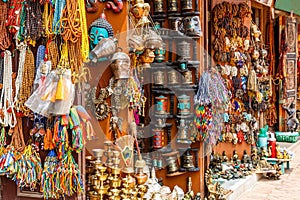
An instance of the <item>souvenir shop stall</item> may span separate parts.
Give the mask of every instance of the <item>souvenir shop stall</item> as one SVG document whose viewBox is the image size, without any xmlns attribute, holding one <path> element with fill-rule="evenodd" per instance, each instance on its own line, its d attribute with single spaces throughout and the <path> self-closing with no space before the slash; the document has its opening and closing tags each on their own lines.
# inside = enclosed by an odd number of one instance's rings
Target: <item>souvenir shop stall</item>
<svg viewBox="0 0 300 200">
<path fill-rule="evenodd" d="M 0 60 L 1 102 L 0 164 L 1 198 L 6 199 L 61 199 L 89 199 L 94 200 L 113 199 L 200 199 L 204 197 L 206 188 L 205 183 L 213 184 L 210 176 L 205 176 L 205 160 L 206 155 L 203 141 L 207 138 L 209 122 L 202 122 L 202 116 L 210 117 L 206 110 L 211 109 L 201 101 L 205 99 L 205 103 L 219 103 L 212 111 L 224 106 L 227 96 L 221 89 L 217 91 L 222 100 L 218 99 L 211 100 L 204 97 L 199 89 L 205 82 L 205 78 L 199 79 L 203 61 L 203 38 L 208 33 L 203 31 L 202 26 L 207 5 L 197 0 L 145 1 L 141 0 L 125 1 L 43 0 L 39 1 L 27 0 L 0 1 L 1 31 L 0 43 L 1 55 Z M 223 86 L 220 75 L 215 71 L 209 73 L 210 83 L 216 86 Z"/>
<path fill-rule="evenodd" d="M 222 181 L 242 178 L 254 172 L 270 171 L 270 173 L 264 173 L 271 178 L 278 178 L 284 170 L 279 167 L 280 162 L 272 162 L 269 160 L 291 159 L 291 153 L 281 148 L 276 143 L 276 138 L 275 131 L 278 131 L 281 126 L 285 127 L 282 131 L 297 131 L 292 124 L 292 119 L 288 122 L 282 119 L 286 114 L 283 108 L 290 109 L 290 102 L 288 100 L 289 79 L 295 87 L 295 76 L 294 65 L 290 64 L 291 71 L 281 68 L 286 65 L 275 59 L 275 56 L 281 59 L 293 61 L 293 55 L 290 49 L 288 58 L 278 54 L 278 49 L 283 49 L 276 46 L 274 40 L 277 38 L 277 31 L 282 29 L 276 29 L 275 22 L 274 1 L 220 1 L 216 0 L 212 2 L 212 17 L 211 22 L 212 40 L 212 59 L 215 67 L 221 75 L 229 94 L 228 107 L 226 107 L 223 116 L 224 124 L 212 150 L 210 165 L 210 172 L 215 180 L 222 179 Z M 290 94 L 295 96 L 295 88 L 290 85 Z M 293 28 L 293 18 L 289 18 L 291 32 Z M 277 99 L 286 99 L 285 104 L 280 108 L 282 102 L 278 101 Z M 291 38 L 295 40 L 295 34 L 290 33 Z M 276 44 L 285 45 L 289 44 L 284 42 Z M 295 41 L 290 43 L 291 47 L 295 45 Z M 278 139 L 283 137 L 278 134 Z"/>
</svg>

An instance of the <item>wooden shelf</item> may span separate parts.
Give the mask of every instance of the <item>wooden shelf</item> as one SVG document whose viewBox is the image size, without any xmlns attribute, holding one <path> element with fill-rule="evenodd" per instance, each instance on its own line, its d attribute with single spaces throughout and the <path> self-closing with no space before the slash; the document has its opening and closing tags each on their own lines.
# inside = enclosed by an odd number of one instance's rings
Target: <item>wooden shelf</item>
<svg viewBox="0 0 300 200">
<path fill-rule="evenodd" d="M 178 176 L 186 173 L 188 172 L 173 172 L 175 173 L 167 174 L 165 175 L 168 177 Z"/>
</svg>

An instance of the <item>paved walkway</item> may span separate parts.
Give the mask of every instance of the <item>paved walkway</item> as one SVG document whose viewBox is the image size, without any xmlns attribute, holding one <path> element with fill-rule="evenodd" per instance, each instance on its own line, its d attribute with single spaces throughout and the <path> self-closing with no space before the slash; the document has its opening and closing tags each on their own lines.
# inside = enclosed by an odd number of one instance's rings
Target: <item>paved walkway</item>
<svg viewBox="0 0 300 200">
<path fill-rule="evenodd" d="M 294 152 L 294 157 L 290 164 L 290 169 L 285 171 L 285 174 L 281 176 L 279 180 L 269 180 L 265 178 L 260 179 L 253 187 L 239 196 L 237 200 L 300 200 L 300 141 L 299 141 L 289 148 Z"/>
</svg>

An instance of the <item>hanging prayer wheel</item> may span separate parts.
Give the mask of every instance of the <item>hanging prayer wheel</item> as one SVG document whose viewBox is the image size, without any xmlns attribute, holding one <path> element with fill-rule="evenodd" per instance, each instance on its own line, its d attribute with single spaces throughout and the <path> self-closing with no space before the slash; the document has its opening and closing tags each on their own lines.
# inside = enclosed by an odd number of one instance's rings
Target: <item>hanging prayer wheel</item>
<svg viewBox="0 0 300 200">
<path fill-rule="evenodd" d="M 179 110 L 178 109 L 178 114 L 181 115 L 189 115 L 190 113 L 190 109 L 191 105 L 190 104 L 190 96 L 188 96 L 184 94 L 179 96 L 178 97 L 178 106 L 177 106 Z"/>
<path fill-rule="evenodd" d="M 168 98 L 162 95 L 161 95 L 157 97 L 155 97 L 156 101 L 156 114 L 167 114 L 167 110 L 168 102 L 167 103 Z"/>
</svg>

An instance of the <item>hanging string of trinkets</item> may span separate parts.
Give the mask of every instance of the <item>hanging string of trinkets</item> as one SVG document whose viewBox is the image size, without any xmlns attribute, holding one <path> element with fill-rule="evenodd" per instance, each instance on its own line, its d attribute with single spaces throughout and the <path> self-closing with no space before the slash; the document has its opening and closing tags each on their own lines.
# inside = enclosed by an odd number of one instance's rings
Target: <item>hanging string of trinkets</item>
<svg viewBox="0 0 300 200">
<path fill-rule="evenodd" d="M 220 125 L 222 124 L 222 112 L 226 107 L 228 103 L 229 98 L 228 96 L 228 92 L 219 74 L 214 69 L 213 72 L 205 71 L 201 76 L 199 82 L 199 88 L 196 95 L 194 96 L 195 114 L 194 122 L 200 134 L 200 138 L 203 140 L 208 140 L 208 144 L 216 144 L 218 138 L 221 131 Z"/>
</svg>

